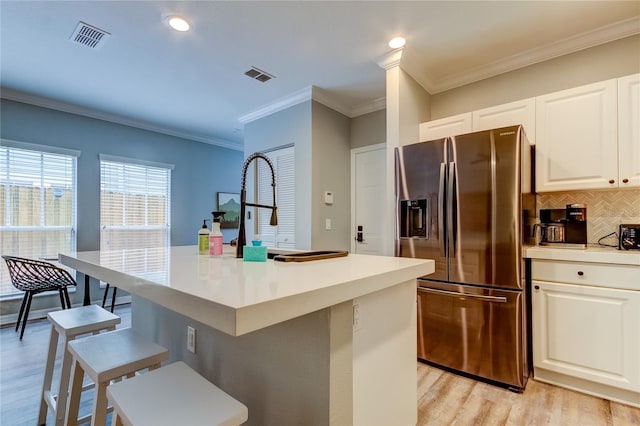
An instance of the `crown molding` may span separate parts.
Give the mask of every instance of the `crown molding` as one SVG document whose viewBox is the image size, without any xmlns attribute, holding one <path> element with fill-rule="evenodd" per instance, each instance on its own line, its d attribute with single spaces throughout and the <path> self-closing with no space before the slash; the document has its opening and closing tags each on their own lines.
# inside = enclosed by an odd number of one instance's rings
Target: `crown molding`
<svg viewBox="0 0 640 426">
<path fill-rule="evenodd" d="M 440 79 L 426 78 L 421 79 L 429 93 L 434 94 L 458 87 L 531 65 L 596 46 L 634 35 L 640 34 L 640 18 L 634 17 L 616 23 L 554 42 L 538 48 L 528 50 L 488 64 L 458 73 L 450 73 L 445 77 Z"/>
<path fill-rule="evenodd" d="M 324 90 L 318 87 L 312 86 L 312 100 L 316 101 L 352 119 L 352 110 L 334 99 Z"/>
<path fill-rule="evenodd" d="M 399 65 L 401 61 L 403 55 L 404 47 L 393 50 L 379 58 L 376 62 L 378 66 L 386 70 L 388 70 Z"/>
<path fill-rule="evenodd" d="M 280 98 L 273 102 L 265 105 L 238 117 L 240 123 L 245 124 L 270 115 L 298 104 L 312 99 L 312 93 L 313 91 L 312 86 L 308 86 L 290 94 L 290 95 Z"/>
<path fill-rule="evenodd" d="M 244 124 L 263 118 L 303 102 L 312 100 L 320 103 L 350 118 L 352 118 L 375 111 L 386 108 L 386 98 L 379 98 L 369 103 L 350 108 L 337 101 L 324 90 L 315 86 L 308 86 L 278 100 L 238 117 L 239 121 Z"/>
<path fill-rule="evenodd" d="M 377 99 L 376 99 L 371 102 L 355 107 L 352 111 L 350 118 L 354 118 L 366 114 L 380 110 L 386 109 L 386 97 L 382 97 Z"/>
<path fill-rule="evenodd" d="M 166 127 L 153 124 L 110 113 L 65 102 L 42 96 L 26 93 L 9 88 L 3 87 L 0 93 L 1 98 L 73 114 L 149 131 L 217 146 L 234 150 L 243 151 L 243 144 L 223 139 L 203 137 L 186 132 L 180 132 Z"/>
</svg>

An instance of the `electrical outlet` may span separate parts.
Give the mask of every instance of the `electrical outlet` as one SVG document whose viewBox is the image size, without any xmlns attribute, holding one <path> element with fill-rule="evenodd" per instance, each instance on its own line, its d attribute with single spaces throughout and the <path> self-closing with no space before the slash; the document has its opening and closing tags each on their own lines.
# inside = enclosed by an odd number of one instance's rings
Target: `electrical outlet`
<svg viewBox="0 0 640 426">
<path fill-rule="evenodd" d="M 330 230 L 332 229 L 332 225 L 331 220 L 330 218 L 326 218 L 325 221 L 325 230 Z"/>
<path fill-rule="evenodd" d="M 353 310 L 353 331 L 355 332 L 361 329 L 361 322 L 359 305 L 354 299 Z"/>
<path fill-rule="evenodd" d="M 189 326 L 187 328 L 187 350 L 195 354 L 196 350 L 196 331 L 193 327 Z"/>
</svg>

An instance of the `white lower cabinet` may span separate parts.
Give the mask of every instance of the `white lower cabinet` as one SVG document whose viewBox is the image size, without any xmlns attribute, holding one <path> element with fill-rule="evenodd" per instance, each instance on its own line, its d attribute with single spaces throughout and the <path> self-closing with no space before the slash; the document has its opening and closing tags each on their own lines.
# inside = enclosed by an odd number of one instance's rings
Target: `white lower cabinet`
<svg viewBox="0 0 640 426">
<path fill-rule="evenodd" d="M 628 289 L 630 283 L 626 283 L 626 275 L 622 274 L 622 288 L 601 287 L 599 280 L 594 280 L 595 284 L 589 281 L 589 270 L 597 269 L 597 264 L 574 262 L 539 261 L 533 260 L 532 299 L 532 320 L 534 375 L 536 379 L 640 407 L 640 290 Z M 548 270 L 557 270 L 559 278 L 571 271 L 575 268 L 573 284 L 539 279 L 548 279 Z M 615 265 L 606 265 L 613 272 L 610 277 L 611 287 L 616 285 Z M 634 280 L 640 278 L 640 267 Z M 574 284 L 582 279 L 584 283 Z"/>
</svg>

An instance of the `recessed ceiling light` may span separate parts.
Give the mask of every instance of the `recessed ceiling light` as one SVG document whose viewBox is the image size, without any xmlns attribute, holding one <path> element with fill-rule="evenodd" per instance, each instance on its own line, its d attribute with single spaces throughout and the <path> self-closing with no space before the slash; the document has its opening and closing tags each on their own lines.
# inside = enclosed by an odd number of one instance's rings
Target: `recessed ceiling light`
<svg viewBox="0 0 640 426">
<path fill-rule="evenodd" d="M 396 37 L 392 39 L 391 39 L 388 44 L 390 48 L 395 49 L 403 47 L 405 45 L 406 41 L 403 37 Z"/>
<path fill-rule="evenodd" d="M 165 18 L 165 22 L 172 28 L 177 31 L 184 32 L 189 30 L 190 26 L 188 22 L 183 18 L 175 15 L 170 15 Z"/>
</svg>

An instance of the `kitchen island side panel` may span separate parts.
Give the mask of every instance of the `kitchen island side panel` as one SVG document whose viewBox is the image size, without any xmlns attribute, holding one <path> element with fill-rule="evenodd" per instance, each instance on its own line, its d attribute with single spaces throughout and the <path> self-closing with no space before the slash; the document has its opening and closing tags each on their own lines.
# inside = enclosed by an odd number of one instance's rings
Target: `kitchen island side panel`
<svg viewBox="0 0 640 426">
<path fill-rule="evenodd" d="M 330 401 L 330 309 L 324 309 L 244 335 L 234 337 L 209 327 L 140 297 L 132 296 L 132 327 L 142 335 L 168 348 L 170 352 L 170 362 L 182 360 L 226 392 L 249 407 L 249 418 L 246 425 L 329 425 Z M 196 354 L 187 350 L 187 325 L 196 328 Z M 350 407 L 345 409 L 350 414 Z"/>
</svg>

